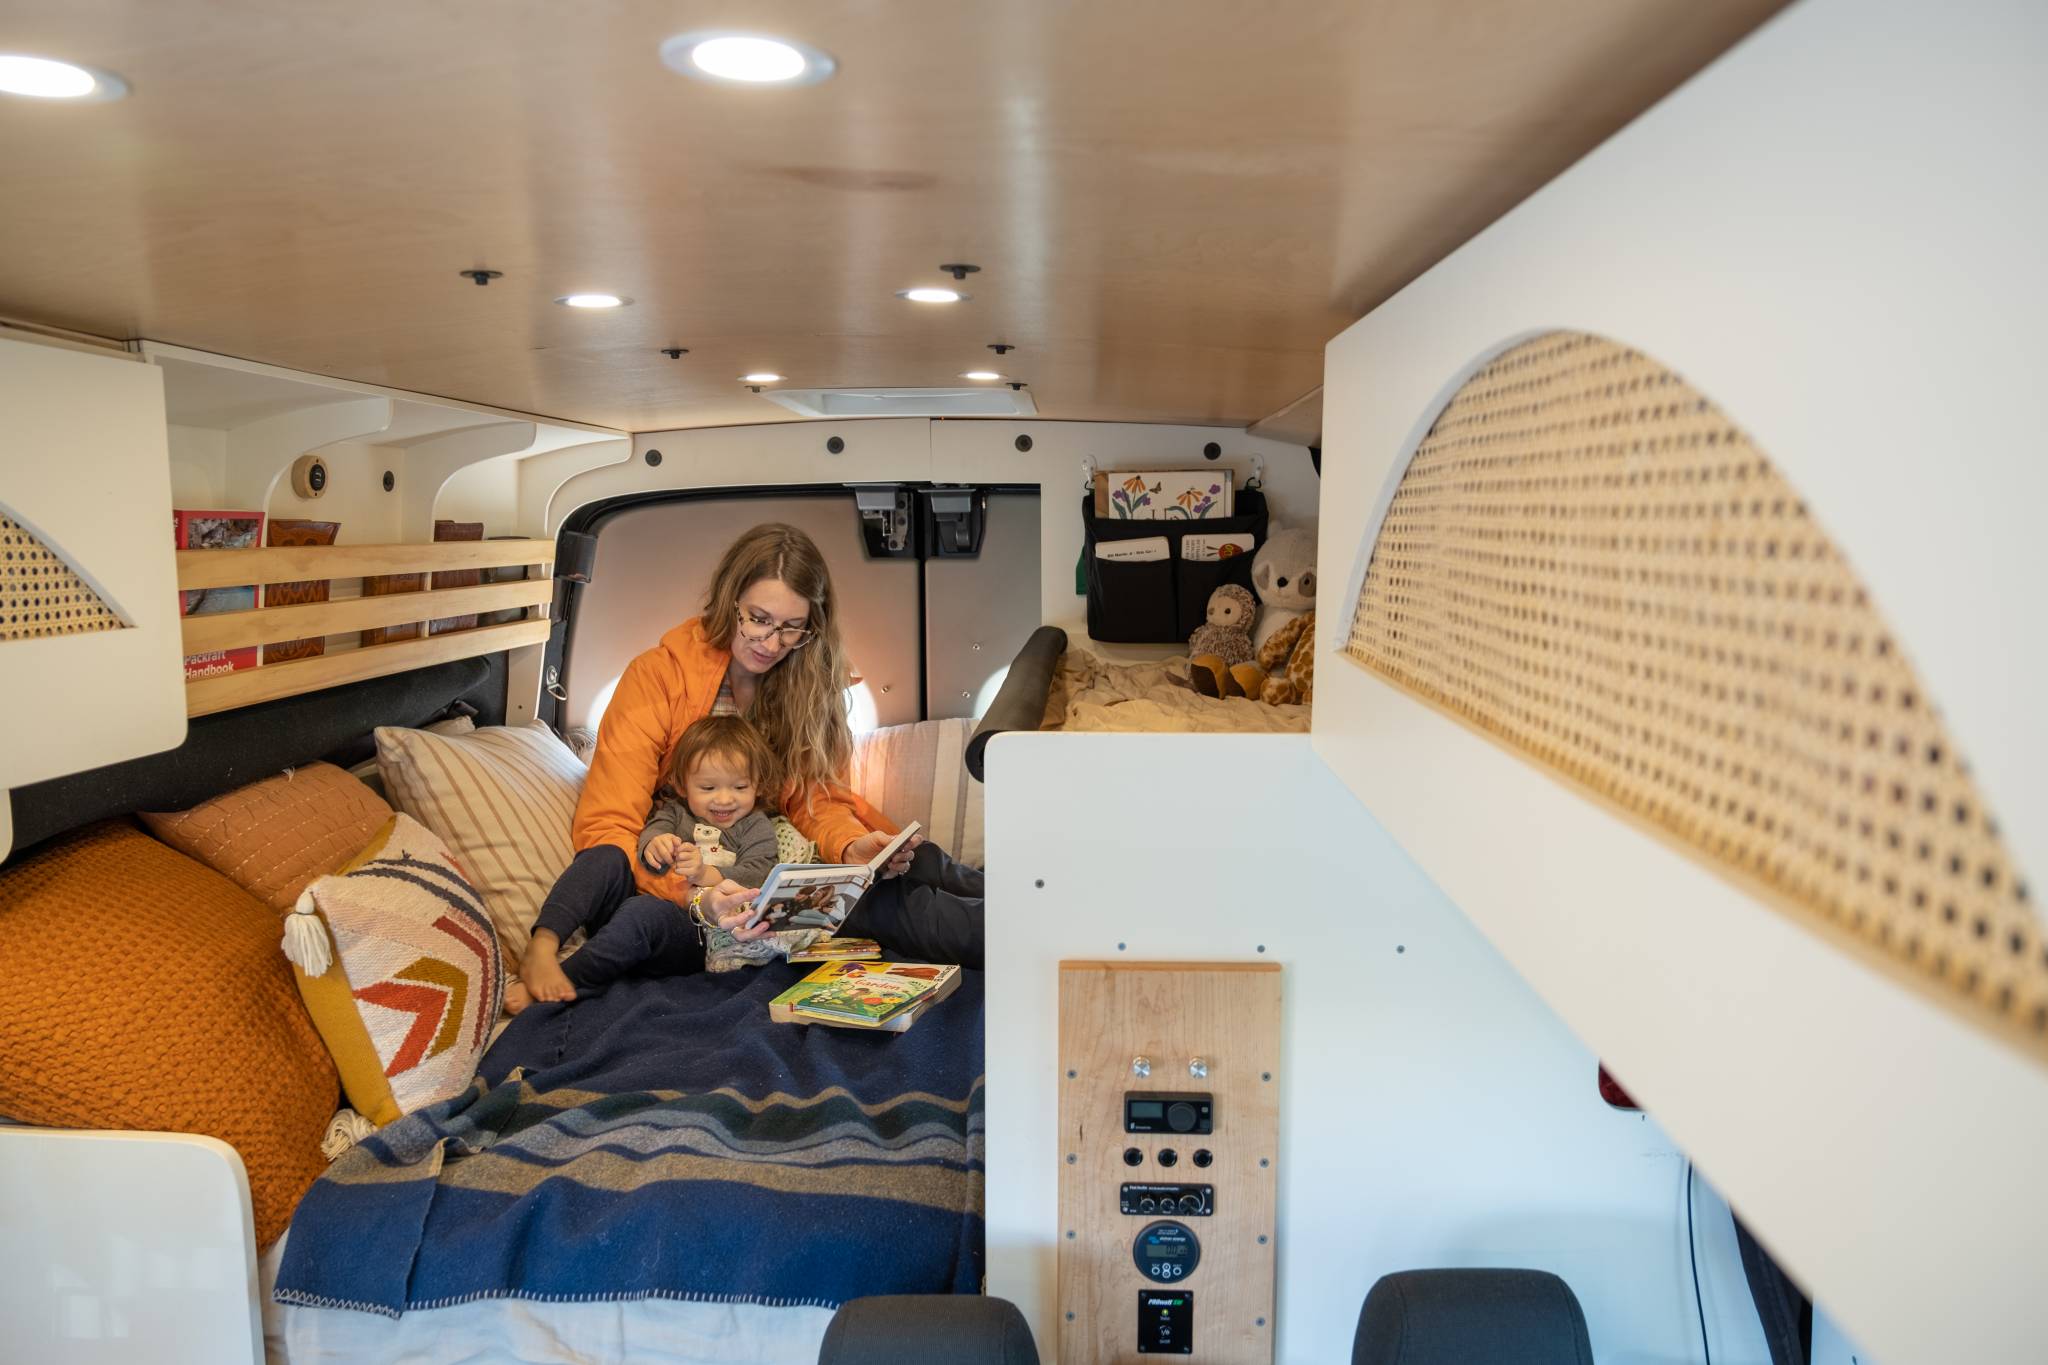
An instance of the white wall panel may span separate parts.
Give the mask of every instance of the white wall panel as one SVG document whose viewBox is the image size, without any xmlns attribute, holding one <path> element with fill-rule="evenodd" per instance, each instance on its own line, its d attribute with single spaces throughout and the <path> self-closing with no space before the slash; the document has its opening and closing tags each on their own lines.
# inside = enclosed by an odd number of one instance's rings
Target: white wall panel
<svg viewBox="0 0 2048 1365">
<path fill-rule="evenodd" d="M 1685 1242 L 1683 1158 L 1655 1122 L 1609 1109 L 1597 1096 L 1595 1059 L 1296 736 L 1003 735 L 988 750 L 988 1234 L 990 1291 L 1020 1303 L 1048 1354 L 1054 1333 L 1058 1147 L 1057 964 L 1063 959 L 1280 961 L 1284 969 L 1277 1359 L 1305 1363 L 1347 1359 L 1359 1305 L 1380 1274 L 1436 1266 L 1521 1266 L 1556 1271 L 1582 1301 L 1602 1365 L 1647 1365 L 1696 1359 L 1698 1335 Z M 1755 1365 L 1767 1359 L 1721 1205 L 1702 1187 L 1698 1207 L 1702 1285 L 1717 1363 Z"/>
<path fill-rule="evenodd" d="M 129 629 L 0 642 L 0 696 L 5 696 L 15 722 L 0 727 L 0 787 L 11 787 L 176 746 L 186 731 L 171 529 L 171 488 L 161 376 L 154 368 L 122 356 L 0 338 L 0 506 L 65 559 L 128 625 Z"/>
<path fill-rule="evenodd" d="M 2014 2 L 1932 7 L 1891 0 L 1804 0 L 1331 344 L 1327 358 L 1322 578 L 1355 586 L 1380 508 L 1439 404 L 1477 364 L 1517 337 L 1561 327 L 1607 335 L 1674 367 L 1751 434 L 1863 576 L 1958 738 L 2021 866 L 2038 881 L 2048 862 L 2048 716 L 2037 700 L 2048 644 L 2023 605 L 2048 577 L 2048 540 L 2037 527 L 2048 492 L 2034 401 L 2047 353 L 2036 319 L 2048 303 L 2048 260 L 2036 241 L 2048 208 L 2048 181 L 2019 169 L 2048 142 L 2048 9 Z M 1314 745 L 1386 827 L 1579 1034 L 1601 1049 L 1789 1267 L 1857 1339 L 1889 1361 L 2038 1359 L 2048 1312 L 2034 1282 L 2048 1257 L 2048 1183 L 2037 1136 L 2048 1129 L 2048 1073 L 1505 753 L 1336 655 L 1348 612 L 1322 616 Z"/>
</svg>

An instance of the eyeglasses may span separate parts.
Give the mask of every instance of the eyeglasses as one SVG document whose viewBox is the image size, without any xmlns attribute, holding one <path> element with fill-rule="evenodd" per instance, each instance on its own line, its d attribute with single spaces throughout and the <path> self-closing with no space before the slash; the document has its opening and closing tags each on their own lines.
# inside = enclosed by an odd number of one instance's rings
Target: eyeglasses
<svg viewBox="0 0 2048 1365">
<path fill-rule="evenodd" d="M 814 638 L 816 630 L 803 626 L 777 625 L 771 620 L 762 617 L 743 607 L 736 612 L 741 636 L 751 643 L 760 644 L 775 636 L 786 649 L 800 649 Z"/>
</svg>

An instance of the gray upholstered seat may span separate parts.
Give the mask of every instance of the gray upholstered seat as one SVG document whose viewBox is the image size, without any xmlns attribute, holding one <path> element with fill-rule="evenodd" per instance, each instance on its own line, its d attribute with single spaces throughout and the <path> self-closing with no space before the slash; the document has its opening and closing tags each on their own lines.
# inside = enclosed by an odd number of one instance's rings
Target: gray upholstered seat
<svg viewBox="0 0 2048 1365">
<path fill-rule="evenodd" d="M 1354 1340 L 1351 1365 L 1579 1365 L 1594 1365 L 1583 1311 L 1568 1285 L 1553 1273 L 1514 1269 L 1443 1269 L 1402 1272 L 1385 1276 L 1374 1285 L 1364 1302 Z"/>
<path fill-rule="evenodd" d="M 1039 1358 L 1030 1329 L 1019 1310 L 1007 1300 L 975 1295 L 900 1295 L 856 1299 L 841 1305 L 829 1325 L 820 1350 L 819 1365 L 901 1365 L 913 1361 L 941 1361 L 963 1365 L 1038 1365 Z"/>
</svg>

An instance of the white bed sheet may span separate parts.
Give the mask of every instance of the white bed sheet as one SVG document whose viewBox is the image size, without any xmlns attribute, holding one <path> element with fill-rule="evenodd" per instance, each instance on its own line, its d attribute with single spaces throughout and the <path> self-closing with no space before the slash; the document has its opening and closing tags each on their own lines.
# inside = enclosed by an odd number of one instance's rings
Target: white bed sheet
<svg viewBox="0 0 2048 1365">
<path fill-rule="evenodd" d="M 502 1299 L 407 1313 L 396 1320 L 365 1312 L 280 1305 L 271 1298 L 285 1239 L 281 1237 L 259 1262 L 266 1355 L 269 1365 L 462 1365 L 487 1362 L 547 1362 L 551 1365 L 611 1365 L 626 1361 L 656 1365 L 815 1365 L 832 1309 L 646 1300 L 571 1304 Z"/>
</svg>

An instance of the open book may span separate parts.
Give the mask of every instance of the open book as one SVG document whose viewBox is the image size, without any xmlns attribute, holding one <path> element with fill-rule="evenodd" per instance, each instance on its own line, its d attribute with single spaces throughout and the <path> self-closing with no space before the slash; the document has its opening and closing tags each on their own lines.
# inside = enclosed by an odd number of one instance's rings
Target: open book
<svg viewBox="0 0 2048 1365">
<path fill-rule="evenodd" d="M 836 933 L 856 903 L 877 880 L 881 869 L 922 826 L 914 820 L 866 864 L 780 864 L 771 870 L 754 901 L 754 914 L 747 923 L 768 922 L 774 930 L 822 929 L 828 934 Z"/>
</svg>

